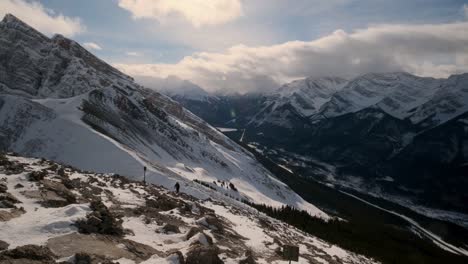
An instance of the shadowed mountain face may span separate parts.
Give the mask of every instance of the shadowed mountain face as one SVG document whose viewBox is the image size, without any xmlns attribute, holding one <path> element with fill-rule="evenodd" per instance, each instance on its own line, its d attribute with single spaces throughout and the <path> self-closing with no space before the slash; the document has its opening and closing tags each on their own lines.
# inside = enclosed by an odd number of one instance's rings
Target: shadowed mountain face
<svg viewBox="0 0 468 264">
<path fill-rule="evenodd" d="M 276 157 L 278 162 L 297 169 L 305 176 L 310 176 L 316 179 L 376 193 L 396 194 L 411 198 L 415 203 L 446 209 L 468 212 L 468 196 L 466 191 L 468 184 L 468 74 L 455 75 L 445 79 L 422 78 L 406 73 L 365 74 L 349 81 L 338 78 L 304 79 L 290 83 L 273 92 L 220 97 L 218 102 L 180 101 L 186 108 L 196 110 L 198 115 L 217 126 L 245 129 L 243 142 L 255 142 L 269 149 L 271 157 Z M 224 113 L 213 118 L 213 109 L 225 109 Z M 330 164 L 324 172 L 320 163 Z M 239 139 L 241 135 L 230 132 L 233 138 Z"/>
<path fill-rule="evenodd" d="M 254 156 L 236 144 L 224 135 L 168 97 L 135 83 L 132 78 L 120 72 L 91 54 L 77 43 L 62 36 L 46 37 L 13 16 L 8 14 L 0 24 L 0 110 L 0 145 L 3 150 L 14 151 L 25 155 L 49 158 L 88 170 L 119 173 L 135 179 L 141 179 L 143 165 L 148 167 L 147 181 L 172 188 L 177 181 L 183 183 L 183 190 L 199 197 L 206 198 L 198 185 L 193 183 L 194 179 L 207 182 L 219 181 L 232 182 L 238 191 L 230 194 L 235 199 L 245 199 L 275 205 L 289 204 L 307 210 L 313 215 L 327 216 L 314 206 L 306 202 L 284 184 L 277 180 L 261 165 L 255 160 Z"/>
</svg>

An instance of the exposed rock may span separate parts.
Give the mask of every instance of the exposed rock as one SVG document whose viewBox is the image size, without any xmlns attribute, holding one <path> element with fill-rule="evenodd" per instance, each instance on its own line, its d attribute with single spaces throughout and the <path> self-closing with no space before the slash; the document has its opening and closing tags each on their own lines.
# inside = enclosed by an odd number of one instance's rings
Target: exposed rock
<svg viewBox="0 0 468 264">
<path fill-rule="evenodd" d="M 81 233 L 89 234 L 96 233 L 110 235 L 123 236 L 124 232 L 122 225 L 122 220 L 117 218 L 117 216 L 110 212 L 108 208 L 100 201 L 92 201 L 90 207 L 94 211 L 88 214 L 86 219 L 80 220 L 75 223 Z"/>
<path fill-rule="evenodd" d="M 184 264 L 186 263 L 183 254 L 179 251 L 177 251 L 173 253 L 167 258 L 166 259 L 170 261 L 172 262 L 170 263 L 175 263 Z"/>
<path fill-rule="evenodd" d="M 66 205 L 70 204 L 66 199 L 60 196 L 56 193 L 52 191 L 47 190 L 40 193 L 41 195 L 41 204 L 45 207 L 53 207 L 53 208 L 66 206 Z"/>
<path fill-rule="evenodd" d="M 58 195 L 66 200 L 69 204 L 74 203 L 76 202 L 76 198 L 74 194 L 63 184 L 62 183 L 48 180 L 42 180 L 43 188 L 54 192 Z"/>
<path fill-rule="evenodd" d="M 180 233 L 179 227 L 175 225 L 171 224 L 166 224 L 162 229 L 164 233 Z"/>
<path fill-rule="evenodd" d="M 74 259 L 74 264 L 116 264 L 116 263 L 104 256 L 98 255 L 92 255 L 82 252 L 75 254 Z"/>
<path fill-rule="evenodd" d="M 3 222 L 8 221 L 12 219 L 20 216 L 25 213 L 24 209 L 22 208 L 16 209 L 16 208 L 9 211 L 4 210 L 0 210 L 0 222 Z"/>
<path fill-rule="evenodd" d="M 187 264 L 223 264 L 224 262 L 220 259 L 218 255 L 219 253 L 219 249 L 215 246 L 205 246 L 197 244 L 192 247 L 187 254 L 186 263 Z"/>
<path fill-rule="evenodd" d="M 205 215 L 207 216 L 200 218 L 201 219 L 197 220 L 197 223 L 205 227 L 215 231 L 223 231 L 223 226 L 221 220 L 219 220 L 216 216 L 212 215 Z"/>
<path fill-rule="evenodd" d="M 49 262 L 54 263 L 54 259 L 57 256 L 48 248 L 43 246 L 31 245 L 24 245 L 26 246 L 21 246 L 14 249 L 5 251 L 0 253 L 0 260 L 19 259 L 35 260 L 42 261 L 46 263 Z"/>
<path fill-rule="evenodd" d="M 6 164 L 4 168 L 5 170 L 5 174 L 8 175 L 12 175 L 19 174 L 23 172 L 24 172 L 24 168 L 23 164 L 17 163 L 12 163 L 10 162 L 7 166 Z"/>
<path fill-rule="evenodd" d="M 252 250 L 251 252 L 250 250 L 245 253 L 245 258 L 241 259 L 239 262 L 239 264 L 256 264 L 257 262 L 256 263 L 254 256 L 253 258 Z"/>
<path fill-rule="evenodd" d="M 130 240 L 125 239 L 120 242 L 125 245 L 125 248 L 137 258 L 139 259 L 143 259 L 144 260 L 149 258 L 153 255 L 158 253 L 158 251 L 151 247 L 147 245 L 141 244 L 137 242 Z"/>
<path fill-rule="evenodd" d="M 0 196 L 0 208 L 16 208 L 15 204 L 20 203 L 22 203 L 16 197 L 9 193 L 1 193 Z"/>
<path fill-rule="evenodd" d="M 52 238 L 47 241 L 47 246 L 53 252 L 60 257 L 65 257 L 78 254 L 83 261 L 91 258 L 92 261 L 95 258 L 99 259 L 99 256 L 106 256 L 108 260 L 116 260 L 122 258 L 130 259 L 139 262 L 148 258 L 155 254 L 159 254 L 159 252 L 149 246 L 132 241 L 111 236 L 99 235 L 87 235 L 75 233 Z"/>
<path fill-rule="evenodd" d="M 155 208 L 165 211 L 171 210 L 176 208 L 179 207 L 179 204 L 177 200 L 173 199 L 170 199 L 162 196 L 157 199 L 158 200 L 150 199 L 146 200 L 146 206 Z"/>
<path fill-rule="evenodd" d="M 28 179 L 31 181 L 39 181 L 43 180 L 48 173 L 47 174 L 47 170 L 43 170 L 39 171 L 33 171 L 28 174 Z"/>
<path fill-rule="evenodd" d="M 7 249 L 8 249 L 9 245 L 8 243 L 1 240 L 0 241 L 0 251 Z"/>
<path fill-rule="evenodd" d="M 0 193 L 6 193 L 8 189 L 7 185 L 3 183 L 0 183 Z"/>
<path fill-rule="evenodd" d="M 24 188 L 24 185 L 21 184 L 19 183 L 14 186 L 15 189 Z"/>
<path fill-rule="evenodd" d="M 81 252 L 76 254 L 75 255 L 75 264 L 91 264 L 92 262 L 92 257 L 88 254 Z"/>
<path fill-rule="evenodd" d="M 202 232 L 202 229 L 201 229 L 197 227 L 191 227 L 189 231 L 187 232 L 186 236 L 186 240 L 188 240 L 192 237 L 198 233 Z"/>
<path fill-rule="evenodd" d="M 214 245 L 213 244 L 213 239 L 208 235 L 203 232 L 199 232 L 201 233 L 198 233 L 191 238 L 192 242 L 191 245 L 200 244 L 206 246 Z"/>
</svg>

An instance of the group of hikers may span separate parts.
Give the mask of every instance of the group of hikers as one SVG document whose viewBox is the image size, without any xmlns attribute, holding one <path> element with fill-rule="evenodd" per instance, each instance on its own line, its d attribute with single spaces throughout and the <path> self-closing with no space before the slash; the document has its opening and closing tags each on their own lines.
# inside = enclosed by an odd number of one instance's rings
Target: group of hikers
<svg viewBox="0 0 468 264">
<path fill-rule="evenodd" d="M 220 182 L 221 187 L 228 189 L 237 190 L 234 185 L 233 183 L 229 182 L 222 181 L 218 180 L 219 184 Z M 180 191 L 180 186 L 179 182 L 176 182 L 174 186 L 176 193 L 179 193 Z M 144 170 L 144 177 L 143 181 L 146 185 L 146 171 L 147 169 L 145 165 Z M 214 181 L 213 183 L 217 185 L 218 184 Z"/>
</svg>

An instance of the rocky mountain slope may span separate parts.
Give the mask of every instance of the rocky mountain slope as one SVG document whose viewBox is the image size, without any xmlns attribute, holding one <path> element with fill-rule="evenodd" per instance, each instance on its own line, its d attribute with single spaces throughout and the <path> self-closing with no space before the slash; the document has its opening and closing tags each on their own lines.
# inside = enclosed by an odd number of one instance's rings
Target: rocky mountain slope
<svg viewBox="0 0 468 264">
<path fill-rule="evenodd" d="M 1 154 L 0 162 L 0 263 L 7 263 L 188 263 L 282 263 L 281 258 L 282 245 L 292 244 L 300 247 L 300 263 L 374 263 L 374 261 L 351 253 L 300 231 L 288 225 L 269 217 L 242 203 L 234 203 L 224 195 L 217 194 L 216 190 L 203 186 L 199 188 L 212 199 L 201 200 L 183 193 L 177 194 L 157 185 L 131 181 L 119 175 L 87 172 L 42 159 L 27 158 Z"/>
<path fill-rule="evenodd" d="M 237 192 L 223 191 L 237 199 L 244 199 L 277 206 L 288 204 L 308 211 L 313 215 L 328 218 L 326 214 L 311 204 L 306 202 L 285 185 L 276 179 L 249 153 L 218 131 L 171 99 L 135 83 L 132 78 L 120 72 L 94 56 L 77 43 L 62 36 L 46 37 L 12 15 L 6 15 L 0 25 L 0 147 L 4 150 L 14 151 L 28 156 L 45 157 L 84 169 L 100 172 L 114 172 L 139 180 L 143 180 L 143 166 L 148 167 L 146 181 L 169 187 L 180 181 L 183 191 L 201 198 L 207 198 L 191 180 L 210 182 L 222 181 L 234 185 Z"/>
<path fill-rule="evenodd" d="M 243 141 L 257 147 L 268 149 L 277 162 L 318 180 L 377 194 L 394 194 L 408 198 L 416 204 L 468 213 L 468 197 L 465 191 L 468 186 L 468 144 L 467 140 L 468 90 L 468 74 L 453 75 L 446 79 L 424 78 L 401 72 L 366 74 L 347 81 L 336 78 L 325 82 L 306 79 L 287 84 L 274 93 L 267 93 L 260 96 L 248 95 L 223 98 L 223 104 L 229 106 L 234 113 L 245 111 L 234 122 L 220 114 L 218 120 L 207 119 L 214 124 L 244 130 Z M 235 103 L 247 99 L 256 102 L 245 109 Z M 241 133 L 229 132 L 233 138 L 241 138 Z M 199 111 L 198 115 L 203 118 L 212 116 Z M 191 104 L 183 104 L 190 110 Z"/>
</svg>

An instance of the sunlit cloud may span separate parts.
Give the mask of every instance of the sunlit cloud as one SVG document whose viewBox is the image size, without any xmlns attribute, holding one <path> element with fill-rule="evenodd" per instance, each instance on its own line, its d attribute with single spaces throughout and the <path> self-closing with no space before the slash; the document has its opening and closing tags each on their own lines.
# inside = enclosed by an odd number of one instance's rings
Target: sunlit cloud
<svg viewBox="0 0 468 264">
<path fill-rule="evenodd" d="M 175 75 L 193 82 L 211 91 L 244 92 L 262 89 L 281 84 L 296 78 L 328 76 L 350 77 L 371 72 L 406 71 L 423 76 L 445 77 L 451 74 L 468 71 L 468 21 L 459 23 L 415 25 L 378 25 L 348 33 L 342 30 L 338 30 L 327 36 L 311 41 L 291 41 L 277 45 L 253 47 L 242 45 L 234 46 L 221 53 L 200 52 L 186 57 L 174 64 L 116 64 L 119 69 L 137 78 L 144 77 L 147 85 L 150 77 L 164 77 Z"/>
<path fill-rule="evenodd" d="M 144 18 L 154 19 L 162 23 L 164 23 L 174 16 L 178 16 L 182 17 L 191 23 L 194 27 L 223 24 L 233 20 L 242 15 L 242 5 L 240 0 L 195 0 L 185 1 L 163 0 L 119 0 L 119 6 L 131 12 L 135 19 Z"/>
<path fill-rule="evenodd" d="M 138 57 L 143 55 L 143 54 L 139 52 L 130 51 L 125 53 L 127 54 L 125 55 L 129 56 Z"/>
<path fill-rule="evenodd" d="M 43 33 L 50 35 L 57 33 L 70 37 L 85 31 L 85 27 L 79 18 L 68 17 L 61 14 L 58 14 L 51 10 L 46 8 L 40 3 L 35 1 L 13 0 L 2 0 L 0 3 L 0 15 L 2 18 L 5 14 L 10 13 L 14 15 Z"/>
</svg>

